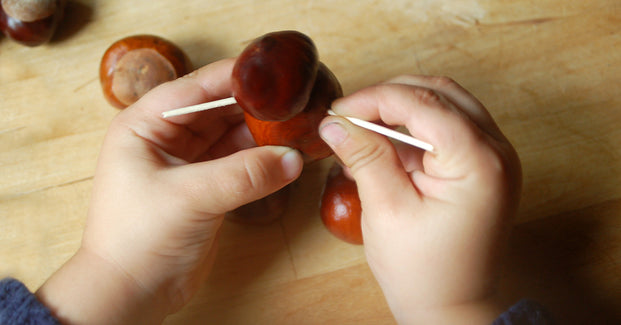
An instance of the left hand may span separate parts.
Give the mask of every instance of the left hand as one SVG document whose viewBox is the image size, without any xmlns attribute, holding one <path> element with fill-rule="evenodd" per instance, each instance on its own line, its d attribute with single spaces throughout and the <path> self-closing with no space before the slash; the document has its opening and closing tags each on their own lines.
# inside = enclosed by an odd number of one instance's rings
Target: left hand
<svg viewBox="0 0 621 325">
<path fill-rule="evenodd" d="M 177 80 L 160 86 L 120 113 L 111 124 L 101 151 L 94 182 L 92 201 L 81 247 L 76 255 L 39 290 L 38 296 L 66 323 L 107 323 L 158 322 L 187 303 L 207 277 L 214 259 L 218 234 L 225 213 L 276 191 L 299 177 L 303 163 L 300 154 L 292 149 L 283 147 L 256 147 L 244 122 L 241 110 L 237 105 L 163 120 L 161 113 L 167 110 L 228 97 L 231 93 L 230 77 L 234 59 L 214 63 Z"/>
</svg>

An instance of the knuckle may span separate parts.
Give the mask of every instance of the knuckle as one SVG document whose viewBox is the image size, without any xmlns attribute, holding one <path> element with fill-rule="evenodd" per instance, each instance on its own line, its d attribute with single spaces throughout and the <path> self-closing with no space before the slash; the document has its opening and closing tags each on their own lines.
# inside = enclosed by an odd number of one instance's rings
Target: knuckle
<svg viewBox="0 0 621 325">
<path fill-rule="evenodd" d="M 245 192 L 250 190 L 254 190 L 261 189 L 266 181 L 269 180 L 269 171 L 264 164 L 257 160 L 247 159 L 243 160 L 244 171 L 244 175 L 243 179 L 238 186 L 238 190 Z"/>
<path fill-rule="evenodd" d="M 199 73 L 199 71 L 198 70 L 194 70 L 182 76 L 181 78 L 184 79 L 188 80 L 189 79 L 196 79 L 198 77 Z"/>
<path fill-rule="evenodd" d="M 378 161 L 388 153 L 388 146 L 378 143 L 373 143 L 369 142 L 362 146 L 352 152 L 347 161 L 346 164 L 350 169 L 352 173 L 356 174 L 359 171 L 366 168 L 374 163 Z"/>
<path fill-rule="evenodd" d="M 410 84 L 416 82 L 416 78 L 414 75 L 410 74 L 401 74 L 389 80 L 389 82 L 394 83 L 401 83 Z"/>
<path fill-rule="evenodd" d="M 519 192 L 521 188 L 522 174 L 520 160 L 516 152 L 510 145 L 498 144 L 492 142 L 492 145 L 488 146 L 481 156 L 478 164 L 487 177 L 489 183 L 496 185 L 491 188 L 496 188 L 495 193 L 506 191 L 513 192 Z"/>
<path fill-rule="evenodd" d="M 413 88 L 414 95 L 419 101 L 423 105 L 433 107 L 438 106 L 442 106 L 444 102 L 442 96 L 435 91 L 431 89 L 427 88 L 422 88 L 416 87 L 418 88 Z"/>
<path fill-rule="evenodd" d="M 452 78 L 445 76 L 438 76 L 434 77 L 431 77 L 431 84 L 439 88 L 453 88 L 457 86 L 457 82 L 452 79 Z"/>
<path fill-rule="evenodd" d="M 266 180 L 269 180 L 268 170 L 259 162 L 255 160 L 241 157 L 240 167 L 235 169 L 234 171 L 229 171 L 228 177 L 221 177 L 224 175 L 220 175 L 220 182 L 218 182 L 219 193 L 224 197 L 228 197 L 229 199 L 233 199 L 247 195 L 263 188 L 265 185 Z"/>
</svg>

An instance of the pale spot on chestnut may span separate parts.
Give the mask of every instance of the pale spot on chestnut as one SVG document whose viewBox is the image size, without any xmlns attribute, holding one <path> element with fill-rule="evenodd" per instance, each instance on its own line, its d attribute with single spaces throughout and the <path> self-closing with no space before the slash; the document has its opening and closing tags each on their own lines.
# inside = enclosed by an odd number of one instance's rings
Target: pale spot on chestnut
<svg viewBox="0 0 621 325">
<path fill-rule="evenodd" d="M 178 47 L 170 41 L 154 35 L 135 35 L 118 40 L 107 49 L 100 64 L 100 81 L 105 98 L 111 105 L 122 109 L 132 104 L 149 91 L 159 85 L 185 75 L 192 70 L 192 65 L 186 54 Z"/>
<path fill-rule="evenodd" d="M 37 46 L 48 42 L 52 37 L 62 18 L 66 0 L 1 0 L 0 5 L 0 30 L 10 39 L 27 46 Z"/>
<path fill-rule="evenodd" d="M 57 5 L 57 0 L 1 0 L 1 4 L 6 14 L 23 22 L 32 22 L 46 18 L 52 15 L 56 11 Z"/>
<path fill-rule="evenodd" d="M 139 49 L 129 52 L 120 59 L 113 74 L 112 91 L 121 102 L 127 105 L 131 105 L 149 91 L 162 83 L 176 79 L 177 75 L 173 66 L 168 60 L 156 51 L 152 49 L 144 48 L 146 49 Z"/>
</svg>

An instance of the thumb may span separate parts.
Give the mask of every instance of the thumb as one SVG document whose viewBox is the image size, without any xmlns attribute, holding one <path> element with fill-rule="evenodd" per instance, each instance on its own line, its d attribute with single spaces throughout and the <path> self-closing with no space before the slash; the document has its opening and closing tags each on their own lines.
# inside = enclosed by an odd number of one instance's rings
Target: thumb
<svg viewBox="0 0 621 325">
<path fill-rule="evenodd" d="M 188 198 L 193 208 L 203 212 L 218 214 L 225 213 L 246 204 L 264 197 L 278 190 L 297 178 L 302 171 L 303 161 L 301 154 L 292 148 L 273 146 L 263 146 L 240 151 L 228 156 L 214 160 L 182 166 L 171 170 L 175 175 L 171 175 L 184 193 L 184 197 Z"/>
<path fill-rule="evenodd" d="M 395 148 L 389 140 L 382 136 L 354 125 L 342 117 L 330 116 L 324 119 L 320 126 L 320 134 L 322 138 L 332 149 L 345 166 L 348 167 L 357 184 L 362 202 L 377 202 L 374 207 L 381 208 L 387 205 L 399 204 L 398 199 L 403 198 L 411 198 L 416 192 L 409 178 L 402 165 Z"/>
</svg>

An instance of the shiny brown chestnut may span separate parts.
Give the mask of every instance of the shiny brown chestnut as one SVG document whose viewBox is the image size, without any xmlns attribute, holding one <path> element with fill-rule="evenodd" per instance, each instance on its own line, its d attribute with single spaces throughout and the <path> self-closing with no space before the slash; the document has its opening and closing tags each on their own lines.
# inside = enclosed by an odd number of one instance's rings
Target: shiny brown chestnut
<svg viewBox="0 0 621 325">
<path fill-rule="evenodd" d="M 48 42 L 52 37 L 62 17 L 66 1 L 64 0 L 2 0 L 0 3 L 0 30 L 9 38 L 15 41 L 28 46 L 36 46 Z"/>
<path fill-rule="evenodd" d="M 240 106 L 249 114 L 257 119 L 273 121 L 282 121 L 287 120 L 299 113 L 305 108 L 310 96 L 319 64 L 317 50 L 313 42 L 308 36 L 296 31 L 280 31 L 266 34 L 250 43 L 243 51 L 237 59 L 232 72 L 232 87 L 233 95 Z"/>
<path fill-rule="evenodd" d="M 266 121 L 258 119 L 246 112 L 245 117 L 246 123 L 257 145 L 279 145 L 291 147 L 300 150 L 305 156 L 305 161 L 310 162 L 331 156 L 332 151 L 320 137 L 318 131 L 320 122 L 327 114 L 332 102 L 343 95 L 342 89 L 338 80 L 325 64 L 320 63 L 312 92 L 304 110 L 286 121 Z"/>
<path fill-rule="evenodd" d="M 358 245 L 363 244 L 363 240 L 361 226 L 361 216 L 362 210 L 356 183 L 344 175 L 343 170 L 337 163 L 330 170 L 322 195 L 320 210 L 321 218 L 326 228 L 335 236 L 340 239 L 349 243 Z"/>
<path fill-rule="evenodd" d="M 118 40 L 107 49 L 101 61 L 99 73 L 101 86 L 105 97 L 110 104 L 121 109 L 131 105 L 151 89 L 165 82 L 175 79 L 188 73 L 192 70 L 192 65 L 186 54 L 172 42 L 154 35 L 135 35 Z"/>
</svg>

